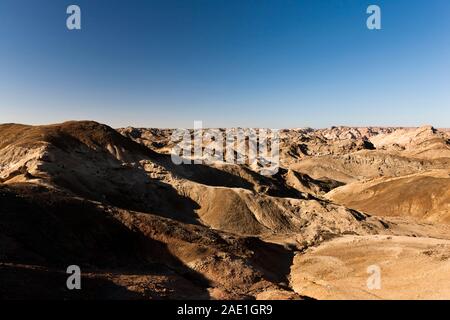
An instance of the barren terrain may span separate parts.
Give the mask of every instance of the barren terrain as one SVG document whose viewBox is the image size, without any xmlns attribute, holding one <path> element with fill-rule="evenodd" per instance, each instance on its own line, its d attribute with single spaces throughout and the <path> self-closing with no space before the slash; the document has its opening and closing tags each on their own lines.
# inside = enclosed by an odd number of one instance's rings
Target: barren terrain
<svg viewBox="0 0 450 320">
<path fill-rule="evenodd" d="M 248 164 L 173 164 L 170 155 L 173 145 L 171 129 L 122 128 L 116 130 L 90 120 L 43 126 L 8 124 L 0 125 L 0 299 L 34 298 L 48 299 L 295 299 L 449 299 L 450 259 L 450 131 L 426 126 L 419 128 L 372 128 L 287 129 L 281 131 L 280 144 L 281 168 L 275 176 L 262 176 Z M 73 264 L 79 265 L 83 273 L 83 290 L 71 291 L 66 288 L 66 267 Z M 381 288 L 373 289 L 367 287 L 367 268 L 374 265 L 380 268 Z"/>
</svg>

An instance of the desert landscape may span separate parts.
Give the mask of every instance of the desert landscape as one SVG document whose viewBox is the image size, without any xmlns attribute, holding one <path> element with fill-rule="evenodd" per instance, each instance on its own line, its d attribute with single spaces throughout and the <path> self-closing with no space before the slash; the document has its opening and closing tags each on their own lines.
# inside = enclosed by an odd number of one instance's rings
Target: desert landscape
<svg viewBox="0 0 450 320">
<path fill-rule="evenodd" d="M 129 127 L 116 129 L 93 121 L 72 121 L 59 124 L 36 126 L 13 124 L 0 124 L 0 299 L 299 299 L 450 299 L 450 130 L 431 127 L 346 127 L 285 129 L 280 131 L 280 168 L 274 176 L 263 176 L 246 164 L 213 163 L 209 164 L 173 164 L 170 155 L 174 143 L 171 139 L 173 130 Z M 82 290 L 68 290 L 66 267 L 77 264 L 82 269 Z M 372 265 L 380 269 L 380 287 L 368 287 L 369 269 Z"/>
</svg>

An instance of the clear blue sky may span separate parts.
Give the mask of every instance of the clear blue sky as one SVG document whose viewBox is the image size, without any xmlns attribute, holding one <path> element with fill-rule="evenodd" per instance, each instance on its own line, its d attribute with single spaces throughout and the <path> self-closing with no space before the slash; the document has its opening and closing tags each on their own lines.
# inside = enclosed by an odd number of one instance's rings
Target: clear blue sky
<svg viewBox="0 0 450 320">
<path fill-rule="evenodd" d="M 307 0 L 158 0 L 70 0 L 0 0 L 0 122 L 15 122 L 36 124 L 59 122 L 71 119 L 92 119 L 114 126 L 190 127 L 194 120 L 202 120 L 207 127 L 223 126 L 281 127 L 324 127 L 334 125 L 411 125 L 432 124 L 438 127 L 450 127 L 450 0 Z M 382 10 L 382 31 L 369 31 L 366 27 L 366 9 L 369 4 L 378 4 Z M 66 30 L 66 7 L 77 3 L 82 9 L 82 31 Z"/>
</svg>

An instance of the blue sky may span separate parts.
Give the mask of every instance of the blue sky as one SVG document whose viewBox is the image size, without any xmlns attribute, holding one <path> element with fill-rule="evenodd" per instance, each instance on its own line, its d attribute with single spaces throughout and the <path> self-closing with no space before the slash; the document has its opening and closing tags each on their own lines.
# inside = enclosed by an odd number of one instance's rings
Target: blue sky
<svg viewBox="0 0 450 320">
<path fill-rule="evenodd" d="M 385 125 L 414 126 L 432 124 L 438 127 L 450 127 L 450 1 L 446 0 L 304 0 L 134 0 L 130 1 L 120 0 L 0 0 L 0 122 L 14 122 L 36 124 L 59 122 L 72 119 L 91 119 L 114 126 L 191 127 L 194 120 L 202 120 L 207 127 L 228 127 L 235 126 L 285 128 L 294 127 L 325 127 L 333 125 Z M 66 7 L 71 4 L 80 5 L 82 12 L 82 31 L 69 31 L 66 27 Z M 382 31 L 371 31 L 366 28 L 366 8 L 371 4 L 380 5 L 382 12 Z"/>
</svg>

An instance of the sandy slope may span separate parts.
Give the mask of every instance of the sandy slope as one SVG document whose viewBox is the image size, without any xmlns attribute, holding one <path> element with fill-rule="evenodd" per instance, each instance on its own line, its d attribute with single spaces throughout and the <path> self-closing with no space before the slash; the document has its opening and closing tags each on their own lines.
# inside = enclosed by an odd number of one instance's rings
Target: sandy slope
<svg viewBox="0 0 450 320">
<path fill-rule="evenodd" d="M 351 183 L 345 186 L 333 190 L 325 196 L 334 202 L 339 203 L 351 208 L 380 216 L 409 216 L 418 217 L 430 221 L 450 223 L 450 169 L 448 170 L 435 170 L 394 178 L 380 178 L 367 181 Z"/>
<path fill-rule="evenodd" d="M 291 284 L 296 292 L 318 299 L 450 299 L 450 240 L 389 236 L 345 236 L 338 239 L 330 241 L 301 255 L 296 255 L 291 271 Z M 372 289 L 368 287 L 367 282 L 372 273 L 368 272 L 368 268 L 373 265 L 379 266 L 381 273 L 381 289 Z"/>
</svg>

